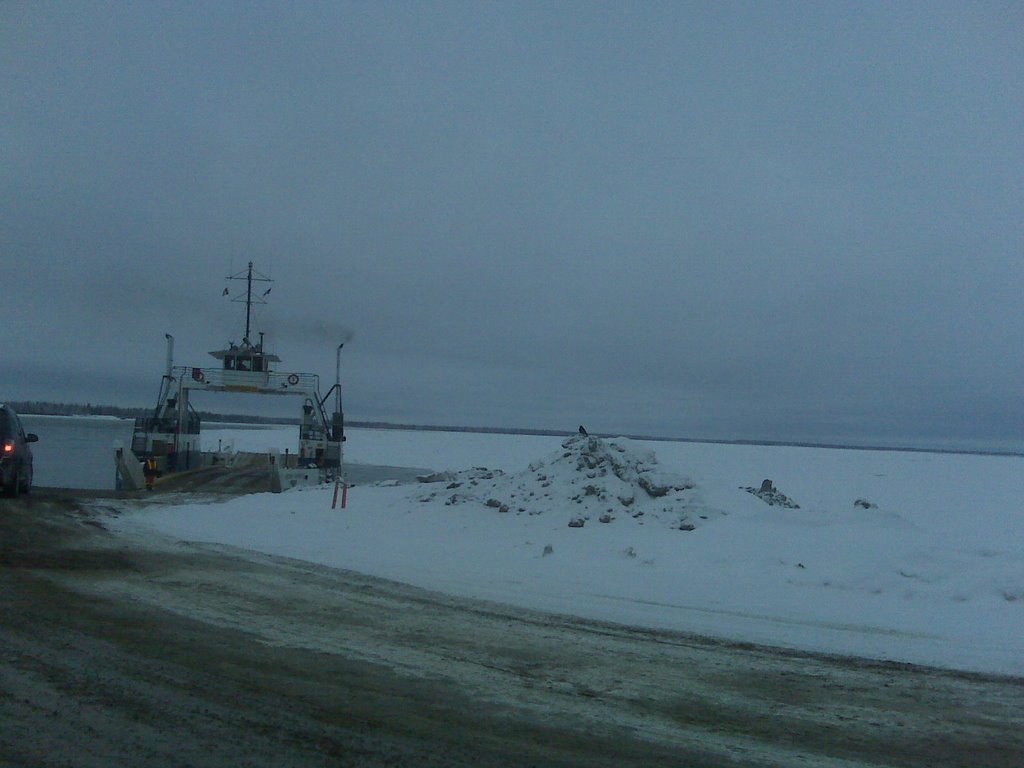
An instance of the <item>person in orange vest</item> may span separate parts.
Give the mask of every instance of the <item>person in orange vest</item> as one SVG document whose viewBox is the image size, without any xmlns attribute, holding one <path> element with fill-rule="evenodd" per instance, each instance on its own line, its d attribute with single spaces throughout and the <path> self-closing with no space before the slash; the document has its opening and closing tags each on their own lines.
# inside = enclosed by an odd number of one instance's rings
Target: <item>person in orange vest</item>
<svg viewBox="0 0 1024 768">
<path fill-rule="evenodd" d="M 148 457 L 143 463 L 143 471 L 145 478 L 146 486 L 148 491 L 153 491 L 153 485 L 158 473 L 156 457 Z"/>
</svg>

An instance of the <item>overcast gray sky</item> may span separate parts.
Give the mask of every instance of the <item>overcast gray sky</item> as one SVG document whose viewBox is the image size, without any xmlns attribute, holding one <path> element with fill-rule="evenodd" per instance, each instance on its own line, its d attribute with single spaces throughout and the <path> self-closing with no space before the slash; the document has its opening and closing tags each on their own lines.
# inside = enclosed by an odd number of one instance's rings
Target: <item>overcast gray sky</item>
<svg viewBox="0 0 1024 768">
<path fill-rule="evenodd" d="M 1024 6 L 1019 3 L 487 3 L 3 3 L 0 7 L 0 237 L 3 377 L 0 396 L 141 405 L 154 401 L 164 362 L 164 332 L 176 335 L 178 364 L 205 365 L 208 352 L 242 336 L 242 308 L 221 297 L 225 277 L 251 260 L 276 283 L 256 322 L 287 369 L 317 372 L 333 381 L 335 347 L 351 331 L 343 358 L 348 418 L 428 423 L 560 428 L 684 436 L 784 439 L 1023 439 L 1024 422 Z"/>
</svg>

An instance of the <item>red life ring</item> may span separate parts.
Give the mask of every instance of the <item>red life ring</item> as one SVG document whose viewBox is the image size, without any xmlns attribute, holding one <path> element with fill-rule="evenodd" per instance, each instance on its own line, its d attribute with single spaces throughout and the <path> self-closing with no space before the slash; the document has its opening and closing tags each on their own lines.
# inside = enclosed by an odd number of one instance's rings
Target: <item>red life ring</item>
<svg viewBox="0 0 1024 768">
<path fill-rule="evenodd" d="M 203 372 L 201 368 L 192 368 L 192 378 L 199 382 L 203 382 L 204 380 Z"/>
<path fill-rule="evenodd" d="M 293 386 L 299 383 L 299 376 L 293 373 L 288 376 L 288 383 Z"/>
</svg>

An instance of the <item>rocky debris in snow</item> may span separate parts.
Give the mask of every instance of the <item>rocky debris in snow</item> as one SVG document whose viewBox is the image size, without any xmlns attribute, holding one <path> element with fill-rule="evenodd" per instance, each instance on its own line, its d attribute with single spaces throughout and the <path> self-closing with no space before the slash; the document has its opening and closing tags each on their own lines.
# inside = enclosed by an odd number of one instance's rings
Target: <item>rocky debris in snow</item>
<svg viewBox="0 0 1024 768">
<path fill-rule="evenodd" d="M 485 467 L 474 467 L 469 473 L 469 478 L 477 480 L 489 480 L 503 475 L 504 473 L 500 470 L 491 470 Z"/>
<path fill-rule="evenodd" d="M 417 476 L 416 480 L 421 483 L 452 482 L 455 476 L 453 472 L 447 471 L 442 472 L 436 472 L 424 475 Z"/>
<path fill-rule="evenodd" d="M 485 467 L 475 467 L 471 469 L 458 472 L 448 471 L 436 472 L 425 475 L 417 476 L 417 481 L 421 483 L 434 483 L 445 482 L 456 487 L 467 481 L 491 480 L 504 474 L 501 470 L 492 470 Z"/>
<path fill-rule="evenodd" d="M 553 554 L 553 546 L 549 544 L 544 547 L 542 554 L 542 557 L 545 557 L 549 555 Z"/>
<path fill-rule="evenodd" d="M 859 508 L 866 509 L 877 509 L 877 505 L 867 500 L 860 498 L 854 501 L 854 506 Z"/>
<path fill-rule="evenodd" d="M 684 523 L 679 524 L 679 530 L 684 531 L 694 531 L 697 527 L 691 523 Z"/>
<path fill-rule="evenodd" d="M 653 498 L 659 498 L 665 496 L 672 490 L 676 489 L 669 485 L 663 485 L 657 482 L 647 475 L 640 475 L 637 480 L 637 484 Z M 686 490 L 689 488 L 681 487 L 676 490 Z"/>
<path fill-rule="evenodd" d="M 787 496 L 776 489 L 770 479 L 765 479 L 759 489 L 752 487 L 740 487 L 744 490 L 759 498 L 770 506 L 778 506 L 788 508 L 799 509 L 799 505 Z"/>
<path fill-rule="evenodd" d="M 605 439 L 579 433 L 562 442 L 560 450 L 532 463 L 522 472 L 508 474 L 479 467 L 461 472 L 438 473 L 424 477 L 423 482 L 445 482 L 448 495 L 443 498 L 444 491 L 419 492 L 420 500 L 448 499 L 447 503 L 472 503 L 503 512 L 531 515 L 569 512 L 573 520 L 599 519 L 609 523 L 622 511 L 639 522 L 647 517 L 677 530 L 681 524 L 697 524 L 722 512 L 702 506 L 694 485 L 688 478 L 663 471 L 653 452 L 626 439 Z M 459 494 L 450 495 L 456 487 Z"/>
<path fill-rule="evenodd" d="M 580 528 L 584 527 L 585 523 L 584 519 L 580 517 L 574 517 L 568 522 L 568 527 L 573 528 Z"/>
</svg>

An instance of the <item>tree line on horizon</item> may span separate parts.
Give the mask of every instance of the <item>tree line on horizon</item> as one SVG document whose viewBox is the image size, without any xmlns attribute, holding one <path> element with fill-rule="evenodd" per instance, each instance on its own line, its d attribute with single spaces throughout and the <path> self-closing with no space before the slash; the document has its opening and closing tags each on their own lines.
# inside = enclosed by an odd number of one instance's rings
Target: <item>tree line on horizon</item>
<svg viewBox="0 0 1024 768">
<path fill-rule="evenodd" d="M 91 416 L 112 416 L 122 418 L 136 418 L 152 416 L 152 409 L 143 407 L 125 407 L 87 403 L 69 403 L 46 401 L 7 401 L 8 405 L 21 415 Z M 291 424 L 295 422 L 295 418 L 265 416 L 246 414 L 223 414 L 206 411 L 198 411 L 200 419 L 215 421 L 231 421 L 241 423 Z"/>
<path fill-rule="evenodd" d="M 152 416 L 152 408 L 138 407 L 126 407 L 88 403 L 84 404 L 47 401 L 7 401 L 8 405 L 21 415 L 76 416 L 111 416 L 131 419 Z M 347 426 L 356 428 L 405 430 L 412 431 L 438 431 L 549 436 L 563 436 L 575 434 L 571 431 L 544 429 L 442 425 L 409 424 L 380 421 L 346 421 Z M 267 416 L 244 414 L 228 414 L 206 411 L 197 411 L 200 419 L 206 421 L 263 424 L 284 424 L 289 425 L 297 423 L 297 417 Z"/>
</svg>

